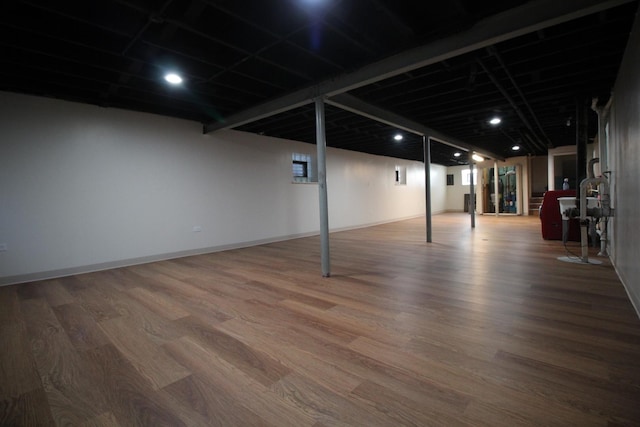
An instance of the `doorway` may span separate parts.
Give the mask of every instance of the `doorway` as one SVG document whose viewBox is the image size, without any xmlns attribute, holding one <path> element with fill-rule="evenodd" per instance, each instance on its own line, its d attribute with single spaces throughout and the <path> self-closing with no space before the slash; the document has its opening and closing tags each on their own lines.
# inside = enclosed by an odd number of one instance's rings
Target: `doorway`
<svg viewBox="0 0 640 427">
<path fill-rule="evenodd" d="M 576 154 L 567 154 L 569 155 L 554 156 L 553 160 L 554 162 L 554 188 L 558 190 L 563 189 L 563 183 L 565 178 L 568 178 L 569 188 L 576 189 L 580 185 L 576 181 Z"/>
<path fill-rule="evenodd" d="M 484 205 L 484 212 L 489 213 L 496 213 L 496 208 L 498 213 L 507 214 L 518 214 L 518 187 L 519 175 L 518 166 L 506 166 L 502 167 L 498 167 L 498 192 L 496 197 L 495 188 L 495 175 L 494 168 L 488 168 L 484 169 L 484 182 L 487 183 L 483 192 L 485 196 Z"/>
</svg>

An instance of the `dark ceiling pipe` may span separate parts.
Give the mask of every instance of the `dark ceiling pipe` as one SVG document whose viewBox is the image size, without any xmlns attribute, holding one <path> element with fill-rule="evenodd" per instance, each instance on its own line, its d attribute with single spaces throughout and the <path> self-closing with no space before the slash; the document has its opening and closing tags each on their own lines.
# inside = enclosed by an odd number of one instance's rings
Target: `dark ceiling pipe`
<svg viewBox="0 0 640 427">
<path fill-rule="evenodd" d="M 525 129 L 521 128 L 520 127 L 519 132 L 523 144 L 520 145 L 526 145 L 527 148 L 533 153 L 535 153 L 537 147 L 533 139 Z"/>
<path fill-rule="evenodd" d="M 545 152 L 547 151 L 547 147 L 541 142 L 537 139 L 536 133 L 533 129 L 530 123 L 520 108 L 506 90 L 500 83 L 495 76 L 491 70 L 484 64 L 480 58 L 475 59 L 487 74 L 492 82 L 509 103 L 528 130 L 536 137 L 532 139 L 536 143 L 536 147 Z"/>
<path fill-rule="evenodd" d="M 163 21 L 162 15 L 171 4 L 173 0 L 167 0 L 162 6 L 158 13 L 150 13 L 149 18 L 145 24 L 136 34 L 129 42 L 121 52 L 122 56 L 126 56 L 128 52 L 133 46 L 138 41 L 151 25 L 158 23 L 162 23 Z"/>
<path fill-rule="evenodd" d="M 505 72 L 511 83 L 519 95 L 522 101 L 528 110 L 543 138 L 547 143 L 548 148 L 553 148 L 553 144 L 547 135 L 533 110 L 524 94 L 515 80 L 513 76 L 507 67 L 501 55 L 495 46 L 490 46 L 488 49 L 490 53 L 494 55 Z"/>
<path fill-rule="evenodd" d="M 258 56 L 254 56 L 254 53 L 230 43 L 226 42 L 220 38 L 216 37 L 197 29 L 191 25 L 182 22 L 176 19 L 167 18 L 163 19 L 165 23 L 174 25 L 179 28 L 192 34 L 197 35 L 203 38 L 240 52 L 248 58 L 254 58 L 259 61 L 266 63 L 289 73 L 297 76 L 306 81 L 313 81 L 312 77 L 299 71 L 283 65 L 277 61 L 271 60 Z"/>
<path fill-rule="evenodd" d="M 535 139 L 531 136 L 529 132 L 520 131 L 523 136 L 524 140 L 528 141 L 530 144 L 539 149 L 538 145 L 536 145 L 536 143 Z"/>
</svg>

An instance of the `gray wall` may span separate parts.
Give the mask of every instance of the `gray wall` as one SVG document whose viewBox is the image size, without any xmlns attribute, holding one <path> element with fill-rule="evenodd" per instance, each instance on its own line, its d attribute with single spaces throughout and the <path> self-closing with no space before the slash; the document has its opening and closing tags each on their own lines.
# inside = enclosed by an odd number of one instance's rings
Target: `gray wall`
<svg viewBox="0 0 640 427">
<path fill-rule="evenodd" d="M 640 21 L 637 16 L 615 87 L 610 122 L 610 166 L 613 188 L 612 201 L 616 209 L 615 217 L 612 221 L 612 238 L 611 255 L 617 271 L 629 294 L 636 309 L 640 314 Z"/>
<path fill-rule="evenodd" d="M 548 184 L 548 161 L 547 156 L 536 156 L 531 159 L 531 191 L 537 193 L 543 193 L 547 190 Z"/>
<path fill-rule="evenodd" d="M 315 155 L 315 145 L 232 131 L 203 135 L 199 123 L 115 109 L 108 109 L 57 100 L 0 92 L 0 241 L 9 250 L 0 252 L 0 284 L 17 282 L 284 239 L 318 233 L 318 184 L 292 184 L 292 152 Z M 424 168 L 422 163 L 329 148 L 326 156 L 331 230 L 357 227 L 424 215 Z M 443 192 L 446 168 L 435 166 L 432 175 L 434 192 Z M 407 169 L 407 185 L 395 185 L 395 169 L 398 165 Z M 444 212 L 444 196 L 434 198 L 433 212 Z"/>
<path fill-rule="evenodd" d="M 452 166 L 447 168 L 446 174 L 454 174 L 454 186 L 446 186 L 446 210 L 449 212 L 463 212 L 465 207 L 464 204 L 464 195 L 470 192 L 470 185 L 462 185 L 462 178 L 461 174 L 462 170 L 469 170 L 469 166 Z M 476 184 L 475 192 L 477 193 L 477 182 Z M 481 201 L 477 201 L 478 204 L 481 204 Z M 480 174 L 482 172 L 476 172 Z"/>
</svg>

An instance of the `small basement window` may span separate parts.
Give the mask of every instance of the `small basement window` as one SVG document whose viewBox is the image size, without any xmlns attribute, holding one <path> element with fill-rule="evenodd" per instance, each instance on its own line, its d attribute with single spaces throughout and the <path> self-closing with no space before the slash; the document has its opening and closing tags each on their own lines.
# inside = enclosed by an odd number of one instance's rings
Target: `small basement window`
<svg viewBox="0 0 640 427">
<path fill-rule="evenodd" d="M 292 153 L 292 177 L 294 183 L 298 183 L 317 182 L 314 172 L 314 160 L 311 155 L 298 153 Z"/>
<path fill-rule="evenodd" d="M 407 171 L 406 167 L 399 166 L 395 166 L 395 184 L 398 185 L 406 185 L 407 183 Z"/>
<path fill-rule="evenodd" d="M 306 162 L 297 160 L 293 160 L 293 175 L 294 179 L 304 178 L 308 178 L 308 163 Z"/>
<path fill-rule="evenodd" d="M 468 169 L 464 169 L 462 170 L 461 171 L 461 184 L 464 186 L 468 186 L 471 184 L 470 177 L 470 170 Z M 473 169 L 473 173 L 474 185 L 478 184 L 477 183 L 477 169 L 475 168 Z"/>
</svg>

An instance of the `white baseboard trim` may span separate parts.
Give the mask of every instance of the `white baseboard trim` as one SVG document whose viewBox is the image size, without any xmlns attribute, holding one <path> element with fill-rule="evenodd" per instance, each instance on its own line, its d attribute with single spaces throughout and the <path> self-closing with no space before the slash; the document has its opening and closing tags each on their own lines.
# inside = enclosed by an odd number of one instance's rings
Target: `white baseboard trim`
<svg viewBox="0 0 640 427">
<path fill-rule="evenodd" d="M 147 256 L 114 261 L 47 271 L 36 272 L 10 276 L 0 277 L 0 286 L 6 286 L 16 284 L 44 280 L 48 280 L 68 276 L 124 267 L 149 263 L 166 260 L 218 252 L 255 246 L 300 238 L 315 236 L 319 235 L 319 231 L 289 235 L 257 240 L 203 248 L 159 254 Z M 363 228 L 411 219 L 418 218 L 425 215 L 424 214 L 410 216 L 360 225 L 336 228 L 331 230 L 331 233 Z"/>
<path fill-rule="evenodd" d="M 635 294 L 632 288 L 627 285 L 627 281 L 625 279 L 620 273 L 614 261 L 610 255 L 609 258 L 613 266 L 616 273 L 624 288 L 635 311 L 638 317 L 640 318 L 640 295 Z"/>
<path fill-rule="evenodd" d="M 311 232 L 292 235 L 237 243 L 189 250 L 166 253 L 88 265 L 61 269 L 24 274 L 12 276 L 0 277 L 0 286 L 4 286 L 28 282 L 53 279 L 68 276 L 124 267 L 149 263 L 160 261 L 223 251 L 243 248 L 299 238 L 307 237 L 318 235 L 318 232 Z"/>
</svg>

